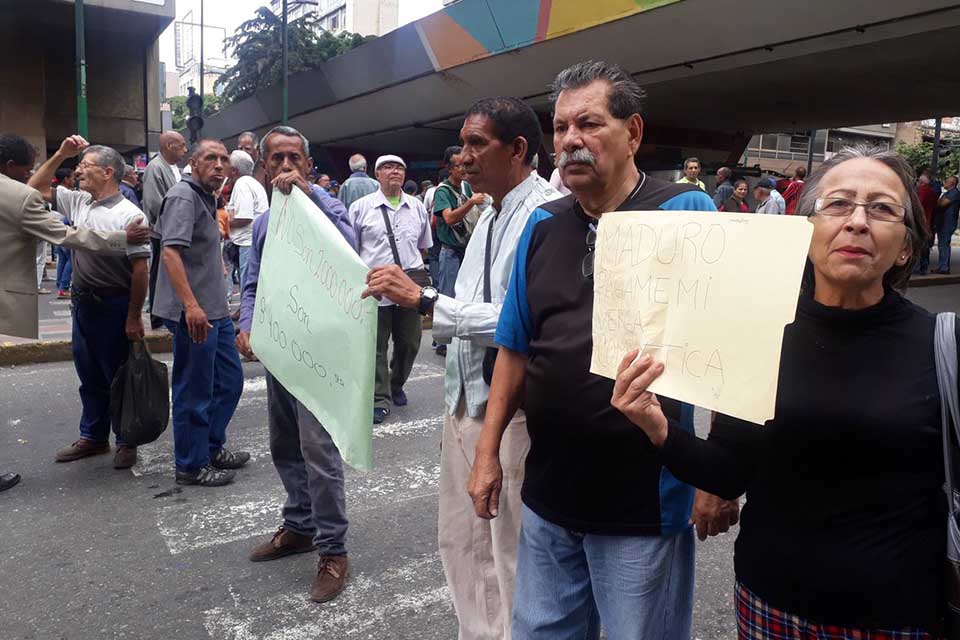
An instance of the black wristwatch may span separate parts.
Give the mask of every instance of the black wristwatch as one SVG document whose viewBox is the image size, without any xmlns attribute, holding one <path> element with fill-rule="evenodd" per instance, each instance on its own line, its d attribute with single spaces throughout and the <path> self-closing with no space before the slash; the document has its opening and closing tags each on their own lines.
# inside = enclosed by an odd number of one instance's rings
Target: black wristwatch
<svg viewBox="0 0 960 640">
<path fill-rule="evenodd" d="M 421 315 L 427 315 L 431 314 L 434 306 L 439 296 L 437 289 L 431 286 L 426 286 L 420 289 L 420 299 L 418 307 L 418 310 Z"/>
</svg>

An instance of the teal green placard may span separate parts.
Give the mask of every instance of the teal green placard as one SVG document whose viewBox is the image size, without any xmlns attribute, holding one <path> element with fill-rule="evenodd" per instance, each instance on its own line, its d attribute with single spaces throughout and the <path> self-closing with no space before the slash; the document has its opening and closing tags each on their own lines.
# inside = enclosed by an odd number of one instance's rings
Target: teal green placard
<svg viewBox="0 0 960 640">
<path fill-rule="evenodd" d="M 354 467 L 368 472 L 372 466 L 372 414 L 376 348 L 377 308 L 375 299 L 360 300 L 368 268 L 324 214 L 301 190 L 294 188 L 289 197 L 274 191 L 260 274 L 251 335 L 251 347 L 268 371 L 316 417 L 330 434 L 345 461 Z"/>
</svg>

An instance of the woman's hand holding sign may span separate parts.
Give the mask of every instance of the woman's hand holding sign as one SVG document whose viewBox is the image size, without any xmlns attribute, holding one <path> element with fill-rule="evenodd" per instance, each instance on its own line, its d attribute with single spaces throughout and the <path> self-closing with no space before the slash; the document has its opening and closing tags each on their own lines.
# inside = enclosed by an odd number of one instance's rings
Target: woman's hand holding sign
<svg viewBox="0 0 960 640">
<path fill-rule="evenodd" d="M 648 388 L 664 372 L 664 364 L 656 361 L 648 354 L 637 359 L 640 349 L 635 349 L 626 355 L 620 363 L 614 388 L 611 404 L 645 432 L 655 446 L 660 447 L 666 439 L 668 432 L 668 423 L 657 398 Z"/>
</svg>

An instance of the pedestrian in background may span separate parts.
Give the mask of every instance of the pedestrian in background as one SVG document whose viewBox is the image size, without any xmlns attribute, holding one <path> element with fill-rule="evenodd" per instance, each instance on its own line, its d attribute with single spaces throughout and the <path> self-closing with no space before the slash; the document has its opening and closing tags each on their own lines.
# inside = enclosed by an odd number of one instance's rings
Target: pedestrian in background
<svg viewBox="0 0 960 640">
<path fill-rule="evenodd" d="M 795 214 L 805 183 L 805 179 L 807 172 L 805 167 L 800 166 L 795 169 L 793 178 L 787 184 L 782 194 L 785 204 L 785 213 L 791 215 Z"/>
<path fill-rule="evenodd" d="M 401 188 L 405 179 L 406 164 L 400 156 L 386 155 L 378 158 L 374 169 L 380 186 L 379 190 L 354 202 L 349 213 L 357 241 L 358 252 L 362 260 L 371 268 L 395 263 L 403 270 L 419 271 L 425 269 L 421 251 L 432 247 L 432 241 L 428 215 L 420 200 L 403 192 Z M 421 318 L 416 309 L 403 308 L 386 296 L 378 301 L 378 323 L 375 392 L 373 418 L 375 424 L 382 423 L 390 411 L 391 404 L 398 406 L 407 406 L 408 399 L 403 388 L 412 370 L 421 340 Z M 392 355 L 388 362 L 388 349 L 391 338 L 393 343 Z"/>
<path fill-rule="evenodd" d="M 747 180 L 742 179 L 738 179 L 734 184 L 729 198 L 723 202 L 719 210 L 720 212 L 741 213 L 750 213 L 750 208 L 747 202 L 748 186 Z"/>
<path fill-rule="evenodd" d="M 682 480 L 727 498 L 748 494 L 735 554 L 737 636 L 743 640 L 780 640 L 786 638 L 937 640 L 947 599 L 945 577 L 947 523 L 940 395 L 934 349 L 935 317 L 902 296 L 918 253 L 925 245 L 920 202 L 913 190 L 913 172 L 901 156 L 886 150 L 846 149 L 824 162 L 808 181 L 798 211 L 810 215 L 814 230 L 796 318 L 784 331 L 775 417 L 761 426 L 718 413 L 708 440 L 670 424 L 648 387 L 663 371 L 663 364 L 628 353 L 620 366 L 611 402 L 646 434 L 671 473 Z"/>
<path fill-rule="evenodd" d="M 940 211 L 936 221 L 936 232 L 938 251 L 938 267 L 932 273 L 943 274 L 949 274 L 951 269 L 952 239 L 957 227 L 960 214 L 960 190 L 958 190 L 958 176 L 949 176 L 944 182 L 944 192 L 938 202 Z"/>
<path fill-rule="evenodd" d="M 72 354 L 80 385 L 79 393 L 82 405 L 78 439 L 56 453 L 56 462 L 67 462 L 110 452 L 111 412 L 111 385 L 120 366 L 127 360 L 130 343 L 144 339 L 142 313 L 148 290 L 150 245 L 146 242 L 139 245 L 127 245 L 125 255 L 111 256 L 78 252 L 74 261 L 72 308 Z M 104 146 L 91 146 L 80 136 L 71 136 L 63 141 L 58 151 L 41 166 L 28 183 L 78 228 L 109 232 L 121 231 L 134 223 L 145 223 L 144 215 L 136 205 L 120 193 L 125 168 L 122 156 L 114 149 Z M 79 190 L 50 186 L 55 172 L 64 161 L 79 155 L 81 159 L 75 172 Z M 118 423 L 113 423 L 117 447 L 113 463 L 115 469 L 131 468 L 137 461 L 137 447 L 127 446 L 121 438 Z"/>
<path fill-rule="evenodd" d="M 182 135 L 175 131 L 164 131 L 159 138 L 159 152 L 148 164 L 143 175 L 143 210 L 153 230 L 151 242 L 151 251 L 153 258 L 150 271 L 149 296 L 149 305 L 151 317 L 151 327 L 156 330 L 162 326 L 162 320 L 153 313 L 153 308 L 162 253 L 162 248 L 159 232 L 156 228 L 158 217 L 164 197 L 168 190 L 182 178 L 179 164 L 187 155 L 187 145 Z"/>
<path fill-rule="evenodd" d="M 716 188 L 713 196 L 713 200 L 718 210 L 722 210 L 721 208 L 733 194 L 735 188 L 733 182 L 733 173 L 730 168 L 725 166 L 719 168 L 716 173 Z"/>
<path fill-rule="evenodd" d="M 703 191 L 707 191 L 705 185 L 699 178 L 701 168 L 699 158 L 692 157 L 685 160 L 683 164 L 683 171 L 684 175 L 675 182 L 682 184 L 690 184 L 696 186 Z"/>
<path fill-rule="evenodd" d="M 308 409 L 284 388 L 276 378 L 266 370 L 268 419 L 272 460 L 287 495 L 282 512 L 282 524 L 270 539 L 255 546 L 249 557 L 252 562 L 270 561 L 291 555 L 318 550 L 320 558 L 308 596 L 316 603 L 334 599 L 344 589 L 349 576 L 349 564 L 346 547 L 347 522 L 342 458 L 330 435 Z M 309 156 L 309 144 L 298 131 L 289 127 L 276 127 L 265 136 L 262 143 L 267 177 L 276 190 L 288 194 L 296 187 L 309 196 L 353 248 L 356 243 L 352 228 L 345 219 L 346 211 L 338 200 L 317 195 L 318 187 L 307 183 L 307 171 L 312 162 Z M 253 221 L 252 239 L 241 303 L 240 328 L 237 338 L 237 346 L 241 353 L 252 360 L 255 356 L 249 341 L 259 280 L 259 275 L 270 214 L 269 209 Z"/>
<path fill-rule="evenodd" d="M 378 182 L 367 175 L 367 160 L 362 154 L 355 154 L 349 158 L 349 167 L 352 174 L 344 181 L 339 190 L 338 197 L 348 211 L 353 203 L 363 197 L 376 192 L 380 188 Z"/>
<path fill-rule="evenodd" d="M 140 199 L 136 192 L 137 181 L 138 181 L 136 170 L 132 165 L 124 164 L 124 173 L 120 185 L 120 192 L 122 196 L 133 204 L 139 209 L 141 206 Z"/>
<path fill-rule="evenodd" d="M 250 460 L 250 453 L 226 449 L 226 431 L 243 389 L 243 372 L 235 344 L 235 332 L 223 290 L 223 263 L 215 192 L 222 187 L 229 164 L 228 152 L 220 141 L 203 139 L 196 146 L 190 160 L 191 174 L 170 188 L 164 199 L 157 226 L 163 246 L 162 269 L 159 274 L 154 312 L 173 335 L 172 410 L 177 484 L 211 487 L 228 484 L 234 479 L 235 471 Z"/>
<path fill-rule="evenodd" d="M 756 213 L 765 214 L 784 214 L 786 207 L 782 197 L 775 188 L 773 181 L 769 178 L 763 178 L 756 183 L 754 190 L 754 196 L 756 203 Z"/>
<path fill-rule="evenodd" d="M 238 149 L 230 154 L 230 180 L 231 188 L 229 204 L 227 208 L 229 223 L 230 240 L 238 248 L 239 278 L 241 291 L 243 289 L 252 242 L 252 223 L 261 215 L 270 209 L 267 194 L 263 187 L 253 176 L 255 164 L 252 158 L 245 151 Z"/>
<path fill-rule="evenodd" d="M 72 276 L 72 258 L 70 249 L 55 244 L 54 248 L 57 264 L 56 280 L 57 292 L 57 298 L 66 299 L 70 297 L 70 292 Z M 73 169 L 67 168 L 60 168 L 55 173 L 57 185 L 69 190 L 74 190 L 76 186 L 76 180 Z M 64 216 L 63 223 L 69 226 L 72 224 L 70 220 Z"/>
</svg>

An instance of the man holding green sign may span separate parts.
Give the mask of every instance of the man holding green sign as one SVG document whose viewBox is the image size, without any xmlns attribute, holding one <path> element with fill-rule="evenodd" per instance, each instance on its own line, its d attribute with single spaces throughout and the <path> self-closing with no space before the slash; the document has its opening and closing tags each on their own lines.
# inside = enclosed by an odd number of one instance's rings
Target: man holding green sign
<svg viewBox="0 0 960 640">
<path fill-rule="evenodd" d="M 252 549 L 250 561 L 263 562 L 318 549 L 320 558 L 309 596 L 318 603 L 332 600 L 344 589 L 349 571 L 345 541 L 347 526 L 342 458 L 359 467 L 369 468 L 371 432 L 367 409 L 372 401 L 373 360 L 376 325 L 374 303 L 362 304 L 345 283 L 362 284 L 366 269 L 355 253 L 355 238 L 343 204 L 306 180 L 311 163 L 308 141 L 291 127 L 275 127 L 260 142 L 267 175 L 274 188 L 272 210 L 258 217 L 253 226 L 253 240 L 242 297 L 238 349 L 249 357 L 255 352 L 267 369 L 268 419 L 272 459 L 287 493 L 282 524 L 272 538 Z M 351 406 L 364 409 L 351 420 Z"/>
</svg>

